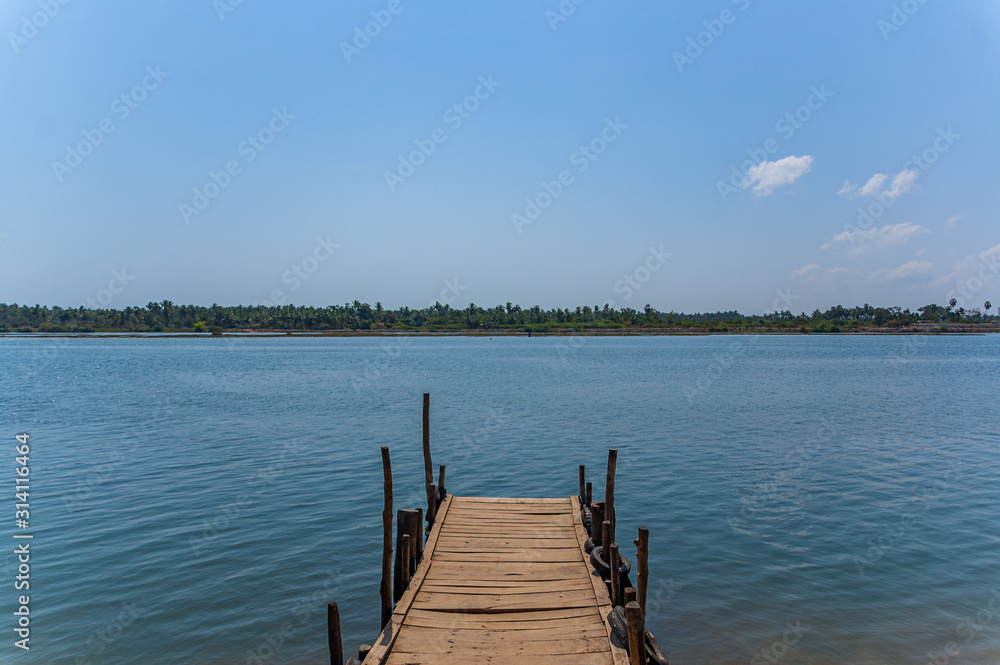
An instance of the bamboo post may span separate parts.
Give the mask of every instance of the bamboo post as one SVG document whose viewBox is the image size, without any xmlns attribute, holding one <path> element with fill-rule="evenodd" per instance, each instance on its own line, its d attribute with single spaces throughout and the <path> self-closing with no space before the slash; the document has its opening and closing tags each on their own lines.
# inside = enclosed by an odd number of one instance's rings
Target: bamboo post
<svg viewBox="0 0 1000 665">
<path fill-rule="evenodd" d="M 613 541 L 609 549 L 609 562 L 611 577 L 612 599 L 612 605 L 615 606 L 623 605 L 622 598 L 621 577 L 619 569 L 621 564 L 620 563 L 618 544 Z"/>
<path fill-rule="evenodd" d="M 585 505 L 590 507 L 592 503 L 592 483 L 587 481 L 585 492 Z"/>
<path fill-rule="evenodd" d="M 330 653 L 330 661 L 331 665 L 344 665 L 342 640 L 339 613 L 338 603 L 330 601 L 328 605 L 328 641 Z"/>
<path fill-rule="evenodd" d="M 592 504 L 591 533 L 591 539 L 595 547 L 602 546 L 603 540 L 603 532 L 602 527 L 604 519 L 604 506 L 603 502 L 597 502 Z"/>
<path fill-rule="evenodd" d="M 417 520 L 417 511 L 399 509 L 396 515 L 397 526 L 396 533 L 396 548 L 394 574 L 393 597 L 394 601 L 398 602 L 402 595 L 405 589 L 402 582 L 403 566 L 403 559 L 402 544 L 404 535 L 412 534 L 413 522 Z"/>
<path fill-rule="evenodd" d="M 609 452 L 607 474 L 605 500 L 605 519 L 611 522 L 612 527 L 611 532 L 611 541 L 615 542 L 615 529 L 616 523 L 614 505 L 615 475 L 616 473 L 617 449 L 610 449 Z"/>
<path fill-rule="evenodd" d="M 625 611 L 628 630 L 628 648 L 630 660 L 630 665 L 646 665 L 645 631 L 643 613 L 637 602 L 633 601 L 628 603 L 625 607 Z"/>
<path fill-rule="evenodd" d="M 408 587 L 410 579 L 412 560 L 412 554 L 411 545 L 412 539 L 411 534 L 407 533 L 403 535 L 402 542 L 402 559 L 403 563 L 402 574 L 402 582 L 404 589 Z"/>
<path fill-rule="evenodd" d="M 384 508 L 382 513 L 383 527 L 383 541 L 382 568 L 380 586 L 381 608 L 381 628 L 384 628 L 391 618 L 393 606 L 392 587 L 392 531 L 393 517 L 392 513 L 393 495 L 390 457 L 388 447 L 381 447 L 384 481 Z"/>
<path fill-rule="evenodd" d="M 648 586 L 648 548 L 649 532 L 648 528 L 641 525 L 638 529 L 638 538 L 634 541 L 637 548 L 636 560 L 637 570 L 636 576 L 637 586 L 637 596 L 636 600 L 643 612 L 646 612 L 646 606 Z"/>
<path fill-rule="evenodd" d="M 585 494 L 586 481 L 585 466 L 581 464 L 579 467 L 579 495 L 581 502 L 584 500 Z"/>
</svg>

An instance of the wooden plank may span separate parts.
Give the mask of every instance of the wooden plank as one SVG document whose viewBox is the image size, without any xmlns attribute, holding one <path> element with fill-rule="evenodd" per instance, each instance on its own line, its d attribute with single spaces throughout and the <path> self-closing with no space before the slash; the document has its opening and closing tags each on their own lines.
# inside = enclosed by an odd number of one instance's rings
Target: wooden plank
<svg viewBox="0 0 1000 665">
<path fill-rule="evenodd" d="M 562 591 L 577 590 L 593 591 L 588 579 L 552 581 L 532 583 L 522 582 L 511 584 L 496 583 L 479 581 L 462 581 L 444 582 L 427 579 L 421 592 L 434 593 L 464 593 L 487 594 L 536 593 L 550 593 Z"/>
<path fill-rule="evenodd" d="M 526 613 L 498 613 L 487 616 L 472 614 L 465 615 L 414 609 L 408 614 L 408 620 L 423 626 L 485 626 L 484 621 L 488 619 L 488 628 L 494 630 L 507 628 L 540 627 L 560 622 L 576 626 L 583 625 L 589 618 L 600 623 L 600 615 L 596 606 L 587 608 L 575 608 L 563 610 L 548 610 Z"/>
<path fill-rule="evenodd" d="M 392 655 L 385 665 L 510 665 L 511 657 L 503 654 L 493 655 L 483 655 L 476 658 L 474 662 L 470 661 L 468 654 L 430 654 L 426 655 L 402 653 Z M 530 655 L 518 657 L 516 661 L 518 665 L 612 665 L 611 655 L 604 653 L 582 654 L 544 655 Z"/>
</svg>

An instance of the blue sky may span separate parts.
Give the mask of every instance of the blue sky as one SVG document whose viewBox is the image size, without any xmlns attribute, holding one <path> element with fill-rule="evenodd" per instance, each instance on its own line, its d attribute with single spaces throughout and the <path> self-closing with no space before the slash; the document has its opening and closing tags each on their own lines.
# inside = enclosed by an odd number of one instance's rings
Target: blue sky
<svg viewBox="0 0 1000 665">
<path fill-rule="evenodd" d="M 956 0 L 813 2 L 743 0 L 618 4 L 596 0 L 474 3 L 379 0 L 353 3 L 180 0 L 138 3 L 6 0 L 0 14 L 0 301 L 75 306 L 94 302 L 117 308 L 158 300 L 202 304 L 382 302 L 386 307 L 512 303 L 547 307 L 604 304 L 677 311 L 811 309 L 867 303 L 914 307 L 955 297 L 968 307 L 1000 301 L 1000 247 L 995 200 L 1000 134 L 1000 3 Z"/>
</svg>

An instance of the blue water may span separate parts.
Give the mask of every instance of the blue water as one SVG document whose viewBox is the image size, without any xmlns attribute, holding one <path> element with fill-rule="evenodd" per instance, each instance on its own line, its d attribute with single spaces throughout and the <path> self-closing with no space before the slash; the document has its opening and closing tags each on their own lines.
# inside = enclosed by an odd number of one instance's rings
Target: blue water
<svg viewBox="0 0 1000 665">
<path fill-rule="evenodd" d="M 447 490 L 459 495 L 567 496 L 576 492 L 577 465 L 584 462 L 599 492 L 609 446 L 618 448 L 617 510 L 623 551 L 640 523 L 651 529 L 651 584 L 647 622 L 673 663 L 993 664 L 1000 662 L 1000 588 L 1000 336 L 922 337 L 830 336 L 716 337 L 480 338 L 0 339 L 0 429 L 5 507 L 0 504 L 0 609 L 4 613 L 0 662 L 42 664 L 235 663 L 322 663 L 326 657 L 326 602 L 339 602 L 348 654 L 378 634 L 382 445 L 391 446 L 397 507 L 422 506 L 421 393 L 431 392 L 433 462 L 447 464 Z M 31 651 L 16 650 L 14 643 L 14 436 L 31 434 Z"/>
</svg>

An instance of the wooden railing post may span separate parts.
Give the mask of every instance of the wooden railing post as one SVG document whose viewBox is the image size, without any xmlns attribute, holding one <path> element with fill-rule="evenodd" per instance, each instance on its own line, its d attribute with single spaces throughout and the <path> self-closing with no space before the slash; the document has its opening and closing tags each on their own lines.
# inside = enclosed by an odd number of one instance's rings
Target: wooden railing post
<svg viewBox="0 0 1000 665">
<path fill-rule="evenodd" d="M 648 584 L 648 548 L 649 532 L 648 528 L 641 525 L 638 529 L 638 538 L 634 541 L 637 548 L 636 560 L 637 568 L 636 578 L 637 582 L 637 596 L 636 600 L 643 612 L 646 612 L 646 607 Z"/>
<path fill-rule="evenodd" d="M 427 524 L 428 528 L 432 527 L 434 523 L 436 515 L 436 508 L 437 504 L 436 499 L 436 487 L 433 483 L 429 483 L 426 490 L 428 501 L 428 509 L 426 515 Z"/>
<path fill-rule="evenodd" d="M 615 529 L 616 523 L 614 505 L 615 477 L 616 473 L 617 449 L 610 449 L 608 461 L 606 487 L 604 513 L 605 519 L 611 522 L 611 542 L 615 542 Z"/>
<path fill-rule="evenodd" d="M 393 606 L 392 585 L 392 532 L 393 516 L 392 512 L 393 494 L 390 457 L 388 447 L 381 447 L 384 481 L 384 506 L 382 515 L 383 525 L 383 541 L 382 564 L 380 587 L 381 609 L 381 628 L 384 628 L 391 618 Z"/>
<path fill-rule="evenodd" d="M 646 665 L 645 630 L 643 613 L 637 602 L 632 601 L 625 606 L 625 612 L 628 630 L 628 648 L 630 660 L 630 665 Z"/>
<path fill-rule="evenodd" d="M 409 585 L 411 573 L 412 558 L 411 543 L 412 539 L 411 534 L 407 533 L 403 535 L 402 542 L 402 561 L 403 565 L 402 570 L 402 582 L 404 589 Z"/>
<path fill-rule="evenodd" d="M 603 542 L 604 502 L 594 502 L 592 506 L 591 533 L 591 539 L 595 547 L 602 546 Z"/>
<path fill-rule="evenodd" d="M 620 560 L 618 544 L 613 541 L 609 548 L 608 562 L 610 567 L 612 598 L 612 606 L 616 606 L 623 605 L 620 568 L 621 564 Z M 605 524 L 609 523 L 606 520 Z"/>
<path fill-rule="evenodd" d="M 395 557 L 393 598 L 397 603 L 402 596 L 405 589 L 403 582 L 403 556 L 402 547 L 404 535 L 411 535 L 415 521 L 419 529 L 417 511 L 399 509 L 396 514 L 397 527 L 396 530 L 396 553 Z"/>
<path fill-rule="evenodd" d="M 330 661 L 331 665 L 344 665 L 342 640 L 338 606 L 336 602 L 331 601 L 328 605 L 328 641 L 330 653 Z"/>
</svg>

